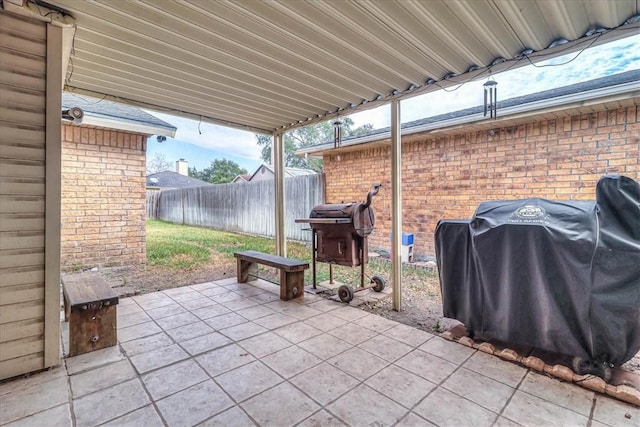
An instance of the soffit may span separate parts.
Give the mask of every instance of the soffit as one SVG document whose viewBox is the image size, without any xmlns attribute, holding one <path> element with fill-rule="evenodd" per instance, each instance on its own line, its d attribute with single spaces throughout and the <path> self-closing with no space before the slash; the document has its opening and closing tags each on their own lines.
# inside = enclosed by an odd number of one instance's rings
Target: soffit
<svg viewBox="0 0 640 427">
<path fill-rule="evenodd" d="M 67 79 L 67 90 L 80 94 L 102 95 L 106 98 L 249 130 L 270 132 L 307 124 L 378 105 L 395 96 L 400 97 L 431 91 L 475 77 L 487 77 L 486 67 L 494 63 L 493 72 L 530 63 L 520 54 L 527 49 L 533 50 L 529 57 L 534 60 L 584 48 L 591 43 L 628 36 L 638 31 L 638 22 L 595 36 L 583 37 L 590 28 L 616 28 L 638 13 L 638 2 L 634 0 L 601 1 L 493 0 L 455 1 L 433 0 L 380 1 L 280 0 L 267 2 L 251 0 L 217 1 L 208 2 L 189 0 L 176 2 L 163 0 L 107 1 L 55 0 L 48 2 L 67 11 L 76 19 L 77 27 Z M 551 49 L 546 48 L 560 37 L 571 42 Z"/>
</svg>

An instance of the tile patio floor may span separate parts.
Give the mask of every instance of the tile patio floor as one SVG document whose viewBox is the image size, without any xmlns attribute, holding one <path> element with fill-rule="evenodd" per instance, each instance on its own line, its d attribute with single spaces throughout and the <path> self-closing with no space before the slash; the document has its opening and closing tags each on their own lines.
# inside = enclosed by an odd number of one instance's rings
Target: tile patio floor
<svg viewBox="0 0 640 427">
<path fill-rule="evenodd" d="M 240 285 L 231 279 L 121 299 L 118 309 L 119 346 L 67 359 L 59 368 L 0 385 L 0 424 L 11 426 L 254 426 L 434 426 L 554 426 L 640 426 L 640 409 L 530 371 L 526 369 L 432 335 L 343 304 L 306 294 L 304 301 L 282 302 L 277 298 L 278 286 L 260 281 Z"/>
</svg>

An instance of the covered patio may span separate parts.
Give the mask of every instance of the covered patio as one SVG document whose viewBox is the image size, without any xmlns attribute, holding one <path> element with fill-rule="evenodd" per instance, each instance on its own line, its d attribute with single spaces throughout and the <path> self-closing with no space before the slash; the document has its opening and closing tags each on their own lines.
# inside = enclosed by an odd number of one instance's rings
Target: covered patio
<svg viewBox="0 0 640 427">
<path fill-rule="evenodd" d="M 402 213 L 400 100 L 444 88 L 632 34 L 640 28 L 638 2 L 488 0 L 463 2 L 314 1 L 232 2 L 136 2 L 3 0 L 0 13 L 2 64 L 0 71 L 2 198 L 0 264 L 0 380 L 26 375 L 0 385 L 0 424 L 5 425 L 323 425 L 637 425 L 638 409 L 417 330 L 353 308 L 307 295 L 299 301 L 280 302 L 271 283 L 238 284 L 233 280 L 203 284 L 123 299 L 118 307 L 118 346 L 72 358 L 61 358 L 60 298 L 60 95 L 64 90 L 274 136 L 277 253 L 286 257 L 283 132 L 390 102 L 392 155 L 393 300 L 396 310 L 402 310 L 401 255 Z"/>
<path fill-rule="evenodd" d="M 306 293 L 303 300 L 280 302 L 276 285 L 259 280 L 242 285 L 228 279 L 122 299 L 118 309 L 118 346 L 63 360 L 63 365 L 49 371 L 0 385 L 0 424 L 10 426 L 161 426 L 340 426 L 344 425 L 413 426 L 517 426 L 607 426 L 637 425 L 640 409 L 571 384 L 563 383 L 525 368 L 425 332 L 339 303 Z"/>
</svg>

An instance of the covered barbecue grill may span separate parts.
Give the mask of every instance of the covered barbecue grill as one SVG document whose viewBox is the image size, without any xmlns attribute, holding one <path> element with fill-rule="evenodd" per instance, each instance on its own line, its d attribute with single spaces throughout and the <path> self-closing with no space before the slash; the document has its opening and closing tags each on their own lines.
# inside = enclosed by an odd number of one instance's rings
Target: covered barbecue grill
<svg viewBox="0 0 640 427">
<path fill-rule="evenodd" d="M 367 196 L 366 202 L 362 203 L 357 202 L 334 204 L 324 204 L 316 205 L 312 210 L 309 218 L 294 220 L 298 223 L 308 223 L 313 234 L 312 239 L 312 263 L 313 285 L 315 289 L 317 284 L 316 271 L 316 262 L 329 263 L 330 273 L 330 283 L 333 283 L 333 264 L 361 268 L 360 287 L 355 290 L 349 286 L 345 285 L 340 286 L 338 292 L 340 298 L 344 303 L 353 300 L 353 292 L 371 288 L 378 292 L 382 291 L 385 286 L 385 280 L 379 276 L 371 277 L 371 286 L 364 286 L 365 266 L 368 261 L 368 243 L 367 238 L 374 229 L 375 217 L 371 204 L 373 196 L 377 194 L 381 185 L 376 183 Z"/>
<path fill-rule="evenodd" d="M 439 222 L 435 233 L 444 315 L 462 321 L 470 333 L 511 343 L 516 343 L 570 356 L 574 369 L 578 374 L 593 373 L 607 379 L 611 365 L 620 365 L 633 357 L 640 349 L 640 186 L 631 178 L 608 174 L 600 179 L 596 188 L 596 201 L 555 201 L 540 199 L 482 202 L 471 221 L 444 220 Z"/>
</svg>

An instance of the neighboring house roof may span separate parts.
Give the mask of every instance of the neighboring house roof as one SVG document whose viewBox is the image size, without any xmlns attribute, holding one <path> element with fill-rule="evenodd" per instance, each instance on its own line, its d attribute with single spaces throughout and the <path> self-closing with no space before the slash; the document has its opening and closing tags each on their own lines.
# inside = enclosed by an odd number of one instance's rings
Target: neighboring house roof
<svg viewBox="0 0 640 427">
<path fill-rule="evenodd" d="M 152 135 L 160 135 L 170 137 L 175 137 L 176 127 L 153 116 L 138 108 L 127 105 L 101 99 L 84 96 L 80 96 L 67 92 L 63 92 L 62 97 L 62 109 L 66 110 L 74 107 L 78 107 L 83 110 L 84 116 L 81 124 L 103 127 Z"/>
<path fill-rule="evenodd" d="M 592 105 L 596 102 L 606 102 L 612 99 L 637 98 L 640 94 L 640 70 L 630 71 L 575 84 L 536 93 L 499 101 L 497 106 L 498 120 L 494 120 L 484 116 L 484 106 L 478 106 L 401 124 L 402 135 L 406 135 L 466 125 L 477 122 L 483 122 L 492 129 L 504 125 L 504 120 L 513 117 L 520 118 L 546 112 L 551 108 L 555 111 L 567 108 Z M 355 146 L 391 138 L 391 131 L 390 126 L 372 131 L 366 134 L 343 138 L 342 147 Z M 335 149 L 333 141 L 298 150 L 295 154 L 302 155 L 306 154 L 319 155 L 326 151 Z"/>
<path fill-rule="evenodd" d="M 252 175 L 250 174 L 243 174 L 241 175 L 237 175 L 232 182 L 232 183 L 241 182 L 248 182 L 250 179 Z"/>
<path fill-rule="evenodd" d="M 213 184 L 194 178 L 182 175 L 176 172 L 170 171 L 164 171 L 148 175 L 146 178 L 146 188 L 183 188 L 207 186 L 213 185 Z"/>
<path fill-rule="evenodd" d="M 318 172 L 309 169 L 295 168 L 285 167 L 285 178 L 306 175 L 314 175 Z M 248 180 L 251 181 L 255 175 L 263 169 L 268 171 L 275 176 L 275 171 L 272 165 L 263 164 L 252 174 Z"/>
</svg>

